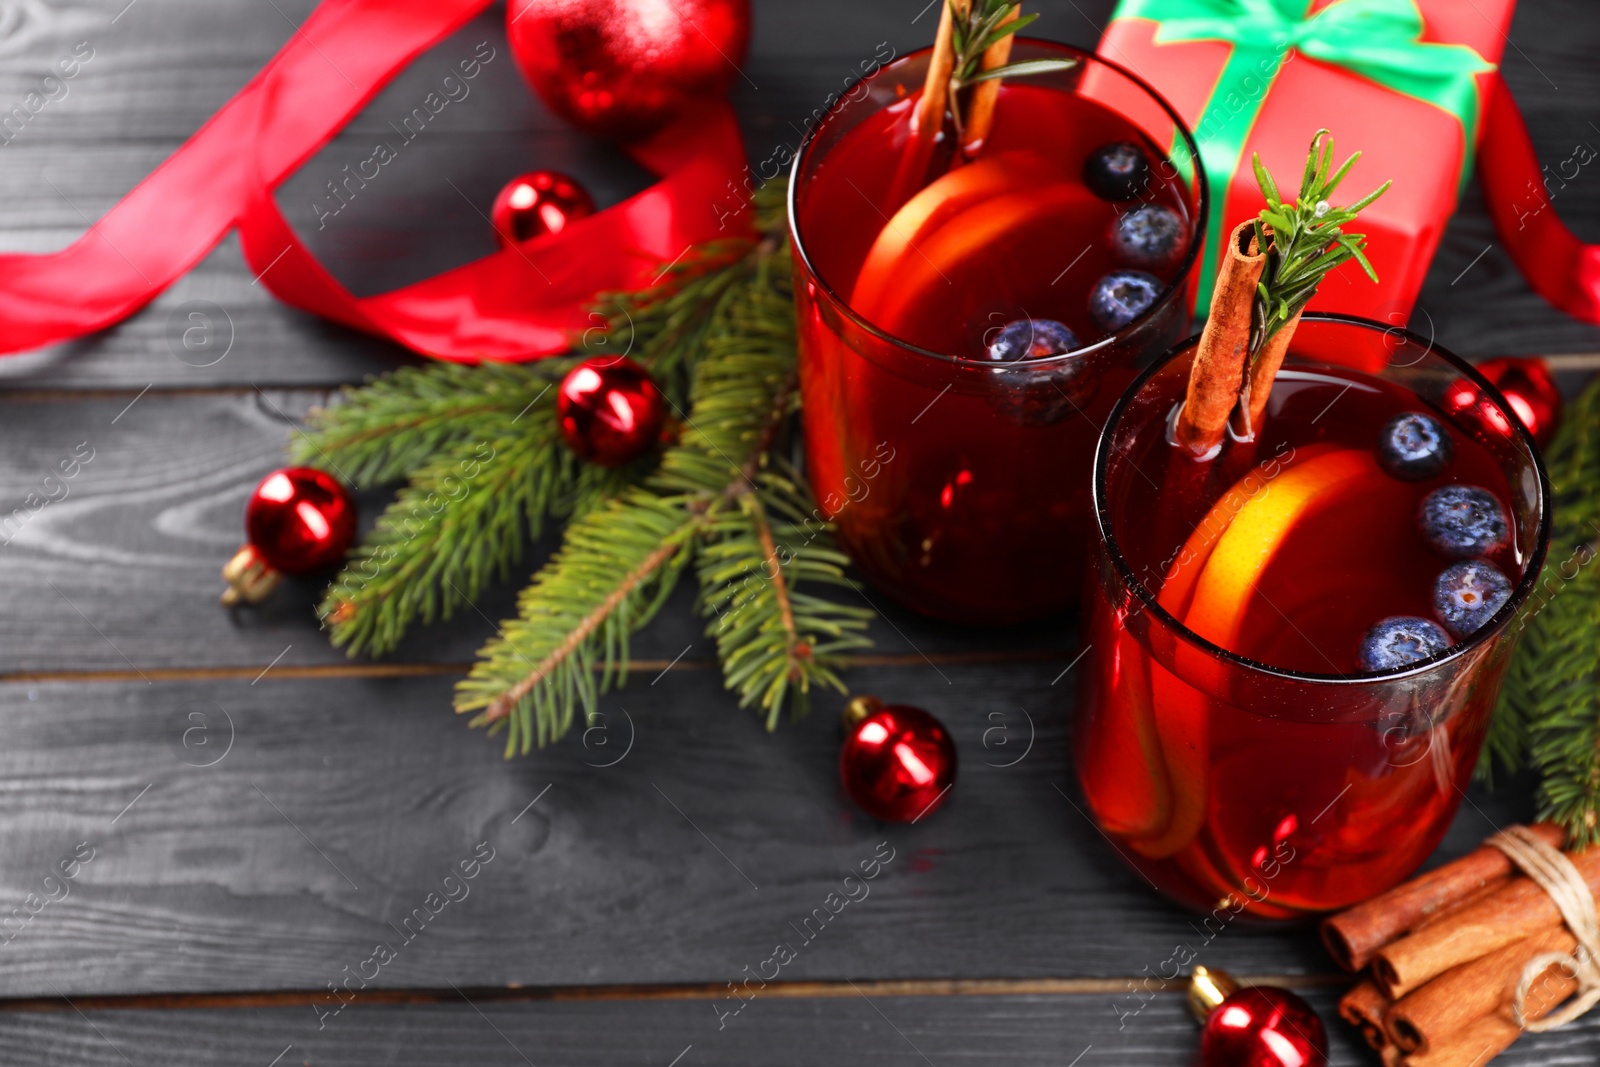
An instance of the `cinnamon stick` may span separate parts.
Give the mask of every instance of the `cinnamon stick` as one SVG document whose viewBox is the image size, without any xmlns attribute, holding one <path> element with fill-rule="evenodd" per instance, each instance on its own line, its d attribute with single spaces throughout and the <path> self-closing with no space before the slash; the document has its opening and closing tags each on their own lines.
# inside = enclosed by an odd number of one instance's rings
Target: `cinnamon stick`
<svg viewBox="0 0 1600 1067">
<path fill-rule="evenodd" d="M 963 9 L 959 12 L 964 18 L 970 0 L 947 0 L 943 4 L 932 55 L 926 72 L 923 92 L 913 113 L 913 132 L 921 138 L 931 140 L 943 127 L 950 79 L 954 65 L 954 21 L 957 7 Z"/>
<path fill-rule="evenodd" d="M 1508 1000 L 1491 1013 L 1468 1023 L 1446 1041 L 1406 1055 L 1402 1062 L 1407 1067 L 1483 1067 L 1517 1040 L 1523 1034 L 1512 1016 L 1512 1008 Z M 1526 1018 L 1532 1021 L 1549 1014 L 1577 991 L 1577 983 L 1563 967 L 1557 964 L 1546 970 L 1539 980 L 1534 982 L 1525 1006 Z"/>
<path fill-rule="evenodd" d="M 967 121 L 963 129 L 964 139 L 962 154 L 966 159 L 974 158 L 981 150 L 992 128 L 1001 85 L 999 77 L 976 84 L 972 89 Z M 1014 34 L 1003 37 L 984 51 L 979 70 L 991 70 L 1005 65 L 1009 60 L 1014 41 Z M 1000 25 L 1004 25 L 1017 19 L 1022 11 L 1019 3 L 1002 19 Z"/>
<path fill-rule="evenodd" d="M 1297 312 L 1278 332 L 1270 337 L 1257 355 L 1250 369 L 1245 395 L 1250 399 L 1247 408 L 1249 418 L 1248 431 L 1253 436 L 1259 434 L 1273 384 L 1301 318 L 1301 312 Z"/>
<path fill-rule="evenodd" d="M 1462 910 L 1481 901 L 1498 890 L 1509 880 L 1509 876 L 1488 883 L 1470 892 L 1460 900 L 1436 911 L 1416 924 L 1408 933 L 1424 929 L 1437 924 L 1450 922 Z"/>
<path fill-rule="evenodd" d="M 1538 884 L 1527 878 L 1513 878 L 1493 894 L 1463 910 L 1451 921 L 1419 930 L 1384 947 L 1373 956 L 1373 976 L 1378 985 L 1391 999 L 1399 999 L 1447 970 L 1479 958 L 1515 942 L 1560 924 L 1563 920 L 1556 904 Z M 1600 893 L 1600 849 L 1590 849 L 1582 853 L 1567 853 L 1592 893 Z"/>
<path fill-rule="evenodd" d="M 1570 955 L 1577 947 L 1576 937 L 1564 927 L 1556 927 L 1513 943 L 1480 958 L 1447 971 L 1394 1004 L 1384 1016 L 1383 1027 L 1393 1043 L 1408 1053 L 1448 1045 L 1470 1024 L 1511 1003 L 1525 966 L 1536 956 L 1553 951 Z M 1539 982 L 1528 1001 L 1538 1001 Z"/>
<path fill-rule="evenodd" d="M 1236 226 L 1230 235 L 1211 301 L 1209 315 L 1199 342 L 1191 371 L 1184 406 L 1174 426 L 1175 443 L 1197 459 L 1209 459 L 1221 445 L 1225 428 L 1240 396 L 1249 349 L 1252 308 L 1266 255 L 1257 247 L 1252 220 Z"/>
<path fill-rule="evenodd" d="M 1324 943 L 1336 964 L 1351 972 L 1362 970 L 1379 949 L 1475 892 L 1510 879 L 1516 868 L 1500 849 L 1487 845 L 1323 922 L 1322 933 Z M 1559 849 L 1564 842 L 1564 834 L 1558 826 L 1541 824 L 1532 828 L 1545 842 Z"/>
<path fill-rule="evenodd" d="M 912 112 L 910 135 L 891 186 L 885 211 L 891 214 L 925 185 L 937 138 L 944 128 L 951 76 L 954 66 L 954 25 L 956 16 L 965 17 L 971 0 L 941 0 L 942 10 L 936 38 L 926 73 L 922 92 Z"/>
<path fill-rule="evenodd" d="M 1350 989 L 1339 1002 L 1338 1009 L 1340 1017 L 1358 1029 L 1373 1049 L 1381 1052 L 1390 1042 L 1384 1026 L 1384 1019 L 1392 1004 L 1371 981 L 1363 981 Z"/>
</svg>

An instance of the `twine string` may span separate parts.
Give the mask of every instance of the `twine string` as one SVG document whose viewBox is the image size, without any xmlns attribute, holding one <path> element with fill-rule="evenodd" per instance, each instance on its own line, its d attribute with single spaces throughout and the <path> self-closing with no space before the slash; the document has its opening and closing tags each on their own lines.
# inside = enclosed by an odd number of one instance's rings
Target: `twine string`
<svg viewBox="0 0 1600 1067">
<path fill-rule="evenodd" d="M 1558 952 L 1541 953 L 1527 962 L 1519 978 L 1512 1004 L 1515 1021 L 1521 1029 L 1537 1033 L 1556 1029 L 1582 1016 L 1600 1002 L 1600 922 L 1597 918 L 1595 898 L 1581 873 L 1566 855 L 1543 841 L 1525 826 L 1514 826 L 1495 835 L 1487 842 L 1500 850 L 1550 897 L 1579 944 L 1572 955 Z M 1527 1000 L 1535 982 L 1555 966 L 1561 966 L 1578 985 L 1576 995 L 1558 1011 L 1552 1012 L 1537 1020 L 1527 1018 Z"/>
</svg>

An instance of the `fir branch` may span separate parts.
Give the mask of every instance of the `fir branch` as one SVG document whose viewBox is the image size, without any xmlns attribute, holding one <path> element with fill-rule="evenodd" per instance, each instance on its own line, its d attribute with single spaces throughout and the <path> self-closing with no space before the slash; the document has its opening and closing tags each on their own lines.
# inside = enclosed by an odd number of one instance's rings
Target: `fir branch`
<svg viewBox="0 0 1600 1067">
<path fill-rule="evenodd" d="M 326 593 L 320 610 L 335 645 L 355 654 L 382 655 L 392 651 L 412 623 L 451 618 L 456 609 L 473 601 L 492 581 L 508 581 L 528 542 L 542 535 L 546 519 L 580 516 L 648 470 L 649 461 L 618 471 L 581 463 L 560 442 L 553 405 L 542 401 L 524 416 L 503 426 L 486 425 L 476 437 L 453 441 L 417 470 L 357 548 Z"/>
<path fill-rule="evenodd" d="M 477 713 L 472 724 L 507 729 L 507 755 L 556 738 L 569 729 L 578 706 L 591 715 L 600 694 L 627 676 L 628 637 L 652 617 L 697 553 L 702 607 L 718 617 L 711 624 L 729 688 L 738 691 L 743 706 L 759 705 L 771 726 L 785 709 L 801 711 L 814 684 L 843 689 L 837 673 L 848 650 L 865 646 L 866 610 L 835 605 L 795 586 L 801 581 L 848 586 L 842 563 L 800 482 L 770 468 L 772 443 L 797 406 L 795 332 L 787 245 L 772 233 L 731 266 L 701 337 L 689 394 L 692 405 L 680 438 L 647 482 L 570 526 L 563 547 L 519 598 L 519 612 L 484 649 L 468 678 L 457 686 L 456 710 Z M 760 193 L 757 210 L 769 219 L 784 190 L 779 186 Z"/>
<path fill-rule="evenodd" d="M 561 442 L 554 413 L 555 385 L 575 361 L 569 357 L 523 365 L 487 364 L 475 367 L 444 363 L 400 370 L 345 393 L 339 405 L 314 413 L 311 429 L 295 438 L 294 458 L 368 484 L 407 477 L 409 482 L 354 551 L 320 607 L 334 644 L 354 654 L 382 655 L 392 651 L 412 623 L 448 619 L 493 581 L 508 579 L 528 540 L 542 535 L 546 520 L 579 518 L 647 475 L 656 461 L 649 457 L 617 472 L 579 462 Z M 734 239 L 694 249 L 644 292 L 604 297 L 594 317 L 606 324 L 586 332 L 580 340 L 591 353 L 622 352 L 646 364 L 672 399 L 674 382 L 690 370 L 709 323 L 734 290 L 738 274 L 726 269 L 731 258 L 754 247 L 750 239 Z"/>
<path fill-rule="evenodd" d="M 563 546 L 520 596 L 518 617 L 504 623 L 483 650 L 468 677 L 458 684 L 455 703 L 458 713 L 479 711 L 471 725 L 507 726 L 506 754 L 527 753 L 535 742 L 541 746 L 569 730 L 577 707 L 592 715 L 599 697 L 627 670 L 629 636 L 654 617 L 691 557 L 692 539 L 704 518 L 684 496 L 667 497 L 640 487 L 569 526 Z"/>
<path fill-rule="evenodd" d="M 740 493 L 738 510 L 725 512 L 711 526 L 699 559 L 702 606 L 711 619 L 706 633 L 716 641 L 727 687 L 739 693 L 741 707 L 755 706 L 766 713 L 767 729 L 774 729 L 786 704 L 796 716 L 806 712 L 811 686 L 820 684 L 846 693 L 838 672 L 846 665 L 848 652 L 871 645 L 863 632 L 873 613 L 867 608 L 840 605 L 797 588 L 802 581 L 849 588 L 852 584 L 843 571 L 847 559 L 832 547 L 829 527 L 808 511 L 809 497 L 796 481 L 772 472 L 759 477 L 758 487 Z"/>
<path fill-rule="evenodd" d="M 1547 561 L 1536 591 L 1516 625 L 1524 630 L 1505 679 L 1488 739 L 1489 757 L 1480 762 L 1480 777 L 1488 778 L 1495 764 L 1510 771 L 1526 763 L 1539 774 L 1539 818 L 1556 820 L 1567 828 L 1571 845 L 1584 848 L 1600 842 L 1600 568 L 1594 567 L 1600 540 L 1600 380 L 1595 380 L 1567 410 L 1562 427 L 1545 456 L 1553 488 L 1552 535 Z"/>
<path fill-rule="evenodd" d="M 1390 188 L 1391 180 L 1347 207 L 1334 207 L 1329 200 L 1362 154 L 1358 151 L 1333 170 L 1334 141 L 1328 130 L 1322 128 L 1313 137 L 1297 200 L 1292 206 L 1284 204 L 1276 184 L 1256 154 L 1252 156 L 1254 174 L 1268 204 L 1255 222 L 1257 248 L 1266 249 L 1266 260 L 1253 309 L 1250 354 L 1253 361 L 1269 341 L 1304 309 L 1327 274 L 1354 258 L 1374 282 L 1379 281 L 1363 251 L 1365 235 L 1345 233 L 1341 228 Z"/>
<path fill-rule="evenodd" d="M 312 411 L 307 430 L 294 434 L 290 446 L 291 461 L 347 474 L 358 487 L 388 483 L 404 478 L 434 458 L 445 446 L 483 436 L 486 424 L 505 428 L 547 392 L 570 365 L 570 360 L 526 365 L 487 364 L 479 366 L 439 362 L 420 368 L 403 368 L 344 391 L 338 405 Z"/>
<path fill-rule="evenodd" d="M 728 269 L 751 253 L 752 241 L 738 238 L 711 242 L 667 268 L 652 285 L 638 292 L 602 293 L 590 318 L 601 325 L 582 334 L 581 345 L 588 354 L 618 354 L 640 359 L 676 408 L 686 406 L 688 382 L 696 357 L 725 301 L 732 296 L 740 272 Z"/>
</svg>

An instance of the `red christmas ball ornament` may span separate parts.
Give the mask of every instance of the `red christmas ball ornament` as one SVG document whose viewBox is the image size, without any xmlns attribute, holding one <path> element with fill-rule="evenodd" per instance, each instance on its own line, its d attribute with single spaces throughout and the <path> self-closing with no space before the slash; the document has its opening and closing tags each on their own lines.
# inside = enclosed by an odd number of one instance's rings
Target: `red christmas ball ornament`
<svg viewBox="0 0 1600 1067">
<path fill-rule="evenodd" d="M 1548 445 L 1559 423 L 1562 404 L 1561 394 L 1544 361 L 1536 357 L 1508 357 L 1489 360 L 1477 365 L 1476 369 L 1504 395 L 1512 412 L 1541 448 Z"/>
<path fill-rule="evenodd" d="M 573 179 L 557 172 L 540 170 L 521 175 L 505 185 L 497 196 L 491 211 L 491 223 L 502 246 L 523 242 L 548 234 L 559 233 L 571 223 L 595 212 L 595 205 L 589 194 Z"/>
<path fill-rule="evenodd" d="M 557 407 L 560 428 L 565 441 L 580 456 L 602 466 L 621 466 L 643 455 L 659 440 L 666 415 L 666 400 L 645 369 L 626 357 L 609 356 L 588 358 L 569 371 L 558 388 Z"/>
<path fill-rule="evenodd" d="M 1297 995 L 1280 988 L 1266 986 L 1242 988 L 1227 974 L 1196 966 L 1190 982 L 1189 999 L 1191 1008 L 1202 1023 L 1201 1060 L 1202 1067 L 1327 1067 L 1327 1037 L 1324 1024 L 1313 1008 Z"/>
<path fill-rule="evenodd" d="M 224 604 L 259 601 L 269 594 L 285 574 L 308 574 L 327 569 L 340 561 L 353 541 L 356 528 L 356 508 L 350 493 L 340 482 L 322 471 L 305 467 L 280 469 L 268 475 L 254 490 L 245 508 L 246 543 L 222 570 L 228 585 L 222 599 Z"/>
<path fill-rule="evenodd" d="M 874 697 L 855 697 L 845 709 L 845 737 L 840 756 L 840 776 L 847 795 L 867 814 L 885 821 L 914 822 L 940 807 L 955 781 L 957 772 L 957 751 L 947 731 L 937 719 L 919 708 L 901 705 L 885 705 Z"/>
<path fill-rule="evenodd" d="M 647 135 L 681 113 L 692 100 L 724 94 L 747 53 L 750 30 L 749 0 L 513 0 L 507 5 L 508 37 L 515 58 L 532 87 L 551 108 L 588 131 L 610 137 L 629 138 Z"/>
</svg>

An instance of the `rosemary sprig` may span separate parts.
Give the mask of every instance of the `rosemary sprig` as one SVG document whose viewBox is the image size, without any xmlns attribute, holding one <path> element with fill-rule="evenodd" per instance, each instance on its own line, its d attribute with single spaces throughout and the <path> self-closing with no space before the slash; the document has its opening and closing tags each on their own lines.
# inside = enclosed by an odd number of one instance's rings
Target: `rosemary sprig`
<svg viewBox="0 0 1600 1067">
<path fill-rule="evenodd" d="M 985 66 L 985 55 L 992 46 L 1010 37 L 1037 20 L 1039 14 L 1020 15 L 1021 4 L 1015 0 L 947 0 L 952 16 L 953 62 L 949 79 L 948 94 L 950 112 L 954 120 L 958 143 L 963 142 L 965 119 L 957 100 L 961 90 L 982 82 L 1010 77 L 1022 77 L 1072 69 L 1077 60 L 1041 59 Z"/>
<path fill-rule="evenodd" d="M 1077 62 L 1073 60 L 1047 60 L 1025 61 L 984 70 L 981 65 L 984 53 L 993 45 L 1025 28 L 1038 19 L 1039 13 L 1009 17 L 1022 5 L 1014 0 L 977 0 L 968 4 L 965 16 L 956 0 L 948 0 L 954 13 L 953 38 L 955 60 L 951 76 L 951 89 L 955 91 L 986 80 L 1071 69 Z"/>
<path fill-rule="evenodd" d="M 1297 200 L 1292 206 L 1284 204 L 1276 184 L 1256 154 L 1251 155 L 1255 175 L 1268 204 L 1255 222 L 1257 246 L 1266 250 L 1266 262 L 1258 286 L 1252 318 L 1250 357 L 1253 362 L 1269 340 L 1300 313 L 1329 273 L 1354 258 L 1374 283 L 1379 280 L 1363 251 L 1366 235 L 1345 232 L 1340 228 L 1355 219 L 1359 213 L 1389 189 L 1392 180 L 1348 206 L 1335 208 L 1329 200 L 1362 154 L 1358 151 L 1333 170 L 1334 142 L 1329 130 L 1321 129 L 1313 136 Z"/>
</svg>

